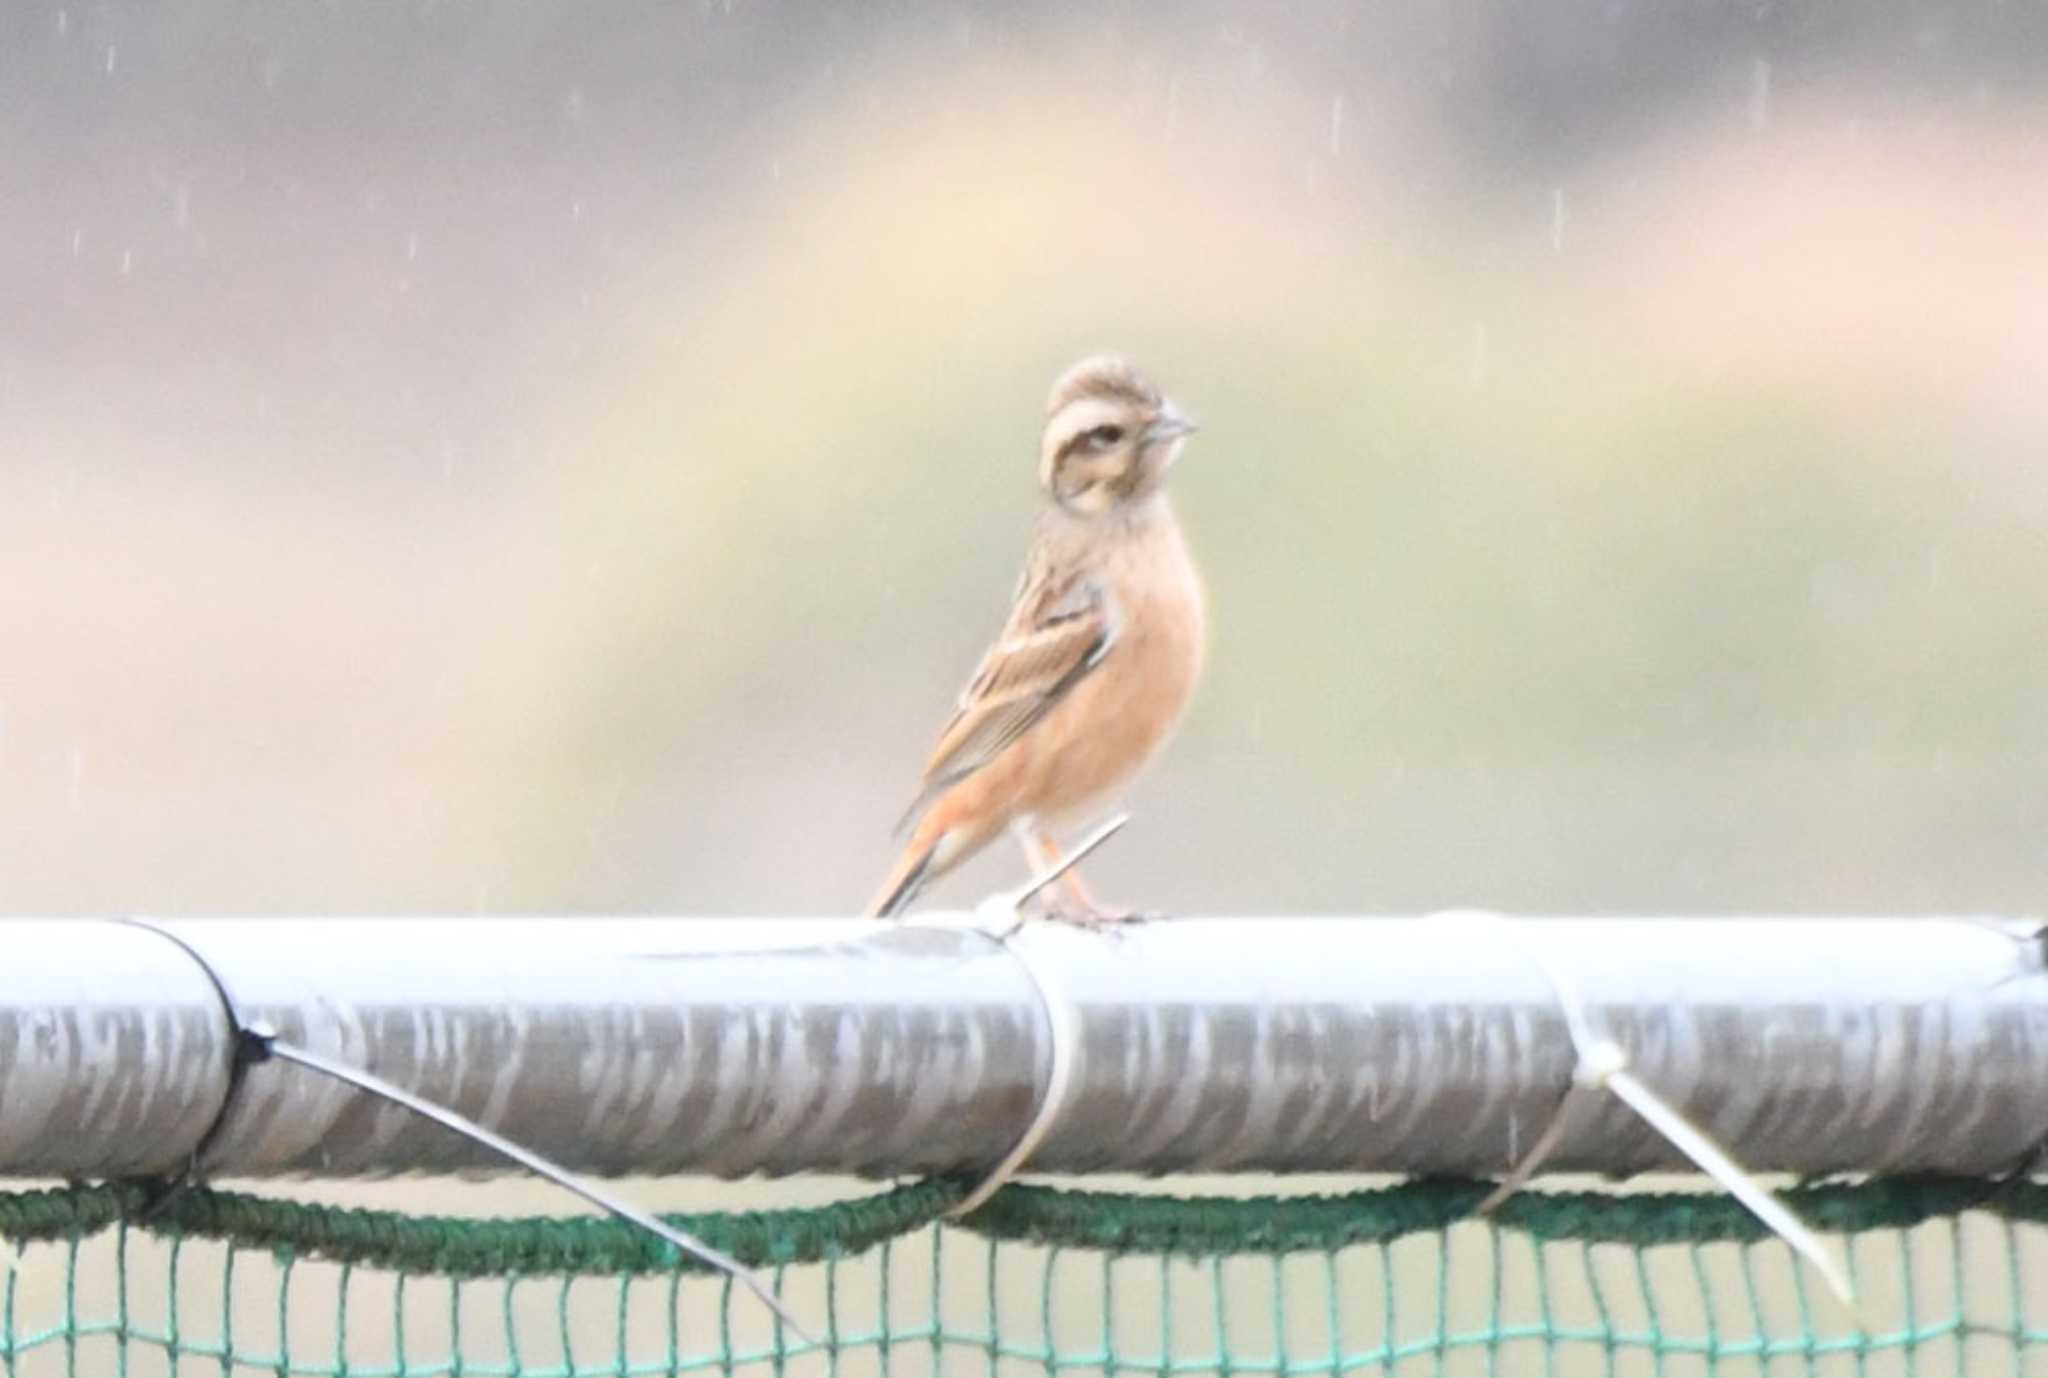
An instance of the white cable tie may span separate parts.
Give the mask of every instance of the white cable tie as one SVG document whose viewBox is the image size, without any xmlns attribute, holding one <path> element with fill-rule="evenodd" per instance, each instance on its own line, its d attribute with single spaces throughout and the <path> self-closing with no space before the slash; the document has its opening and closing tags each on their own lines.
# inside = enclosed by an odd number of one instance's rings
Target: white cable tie
<svg viewBox="0 0 2048 1378">
<path fill-rule="evenodd" d="M 1857 1308 L 1852 1281 L 1818 1234 L 1712 1138 L 1622 1066 L 1605 1077 L 1604 1088 L 1615 1095 L 1722 1186 L 1783 1241 L 1816 1269 L 1832 1293 L 1868 1328 Z"/>
<path fill-rule="evenodd" d="M 1524 1185 L 1560 1142 L 1577 1091 L 1602 1090 L 1614 1095 L 1736 1199 L 1818 1272 L 1832 1294 L 1868 1328 L 1857 1306 L 1852 1281 L 1820 1236 L 1717 1142 L 1631 1072 L 1626 1051 L 1614 1040 L 1595 1030 L 1590 1013 L 1575 984 L 1539 950 L 1526 942 L 1515 923 L 1500 914 L 1464 914 L 1497 925 L 1549 982 L 1563 1016 L 1576 1058 L 1572 1088 L 1532 1149 L 1478 1209 L 1485 1214 Z"/>
<path fill-rule="evenodd" d="M 1017 1174 L 1045 1140 L 1061 1114 L 1071 1088 L 1079 1030 L 1075 1007 L 1057 989 L 1047 968 L 1030 955 L 1027 944 L 1033 930 L 1022 928 L 998 940 L 1032 982 L 1047 1016 L 1050 1042 L 1048 1080 L 1029 1125 L 1005 1155 L 965 1197 L 945 1212 L 955 1219 L 975 1211 Z"/>
<path fill-rule="evenodd" d="M 1081 1029 L 1074 1004 L 1059 987 L 1049 967 L 1032 956 L 1025 941 L 1032 929 L 1023 922 L 1021 906 L 1103 844 L 1130 820 L 1126 813 L 1108 819 L 1058 863 L 1023 886 L 986 897 L 974 910 L 976 927 L 1009 954 L 1029 979 L 1045 1013 L 1050 1046 L 1047 1085 L 1023 1134 L 971 1191 L 945 1213 L 951 1219 L 974 1212 L 1021 1171 L 1049 1134 L 1063 1110 L 1071 1088 Z"/>
</svg>

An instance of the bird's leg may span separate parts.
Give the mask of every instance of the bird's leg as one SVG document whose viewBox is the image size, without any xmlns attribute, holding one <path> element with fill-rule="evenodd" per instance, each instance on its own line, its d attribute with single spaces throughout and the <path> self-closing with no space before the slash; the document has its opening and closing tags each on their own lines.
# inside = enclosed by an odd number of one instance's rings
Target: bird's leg
<svg viewBox="0 0 2048 1378">
<path fill-rule="evenodd" d="M 1091 923 L 1104 921 L 1110 916 L 1097 902 L 1080 875 L 1078 867 L 1069 867 L 1047 892 L 1049 897 L 1053 888 L 1057 889 L 1060 898 L 1051 906 L 1062 918 Z M 1036 829 L 1036 843 L 1045 856 L 1046 869 L 1057 866 L 1065 856 L 1056 839 L 1045 829 Z"/>
<path fill-rule="evenodd" d="M 1031 819 L 1019 817 L 1012 822 L 1011 829 L 1025 857 L 1029 874 L 1034 881 L 1049 874 L 1058 864 L 1059 857 L 1056 849 L 1048 845 L 1049 840 Z M 1031 900 L 1043 910 L 1050 906 L 1053 886 L 1062 886 L 1072 876 L 1072 871 L 1039 891 Z"/>
<path fill-rule="evenodd" d="M 1081 878 L 1076 867 L 1069 867 L 1037 897 L 1047 917 L 1089 928 L 1104 928 L 1142 921 L 1148 916 L 1134 912 L 1110 910 L 1098 903 Z M 1031 820 L 1019 820 L 1015 831 L 1034 875 L 1044 875 L 1061 865 L 1064 853 L 1051 833 Z"/>
</svg>

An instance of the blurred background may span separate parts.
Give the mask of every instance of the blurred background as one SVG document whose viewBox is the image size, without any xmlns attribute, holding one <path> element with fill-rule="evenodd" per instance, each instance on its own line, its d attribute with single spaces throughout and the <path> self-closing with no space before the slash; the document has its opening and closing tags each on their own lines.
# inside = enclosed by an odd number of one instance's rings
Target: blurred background
<svg viewBox="0 0 2048 1378">
<path fill-rule="evenodd" d="M 1183 734 L 1133 797 L 1137 820 L 1090 871 L 1116 901 L 1189 912 L 1398 911 L 1467 904 L 1536 911 L 2000 910 L 2040 905 L 2048 821 L 2048 8 L 2012 3 L 1431 5 L 259 5 L 10 5 L 0 19 L 0 899 L 8 912 L 466 911 L 850 912 L 870 895 L 933 733 L 1002 613 L 1035 509 L 1035 436 L 1049 379 L 1083 351 L 1126 350 L 1206 424 L 1176 474 L 1176 499 L 1213 595 L 1212 669 Z M 962 905 L 1021 872 L 1005 846 L 928 896 Z"/>
</svg>

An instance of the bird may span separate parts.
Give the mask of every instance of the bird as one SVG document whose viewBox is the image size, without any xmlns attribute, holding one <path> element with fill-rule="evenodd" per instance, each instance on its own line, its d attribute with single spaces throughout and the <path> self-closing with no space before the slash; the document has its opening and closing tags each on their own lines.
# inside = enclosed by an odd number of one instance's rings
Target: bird
<svg viewBox="0 0 2048 1378">
<path fill-rule="evenodd" d="M 1164 490 L 1165 479 L 1196 426 L 1143 372 L 1120 356 L 1101 354 L 1080 360 L 1058 378 L 1050 391 L 1039 449 L 1038 479 L 1046 497 L 1004 625 L 968 680 L 924 767 L 917 795 L 897 826 L 910 834 L 866 912 L 873 917 L 898 916 L 927 883 L 962 863 L 1007 830 L 1014 832 L 1035 874 L 1044 875 L 1062 859 L 1055 831 L 1109 805 L 1169 739 L 1188 707 L 1205 659 L 1207 630 L 1204 589 Z M 1041 895 L 1040 904 L 1053 917 L 1092 926 L 1136 917 L 1105 909 L 1071 869 Z"/>
</svg>

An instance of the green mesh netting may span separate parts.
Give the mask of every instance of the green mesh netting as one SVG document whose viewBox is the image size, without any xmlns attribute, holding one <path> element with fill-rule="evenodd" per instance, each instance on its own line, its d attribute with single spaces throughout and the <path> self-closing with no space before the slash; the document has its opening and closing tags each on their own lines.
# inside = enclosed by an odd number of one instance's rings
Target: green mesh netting
<svg viewBox="0 0 2048 1378">
<path fill-rule="evenodd" d="M 936 1222 L 960 1188 L 927 1182 L 819 1209 L 675 1216 L 676 1223 L 766 1269 L 816 1336 L 799 1342 L 731 1281 L 681 1266 L 661 1242 L 602 1218 L 483 1220 L 343 1209 L 197 1189 L 154 1204 L 139 1187 L 86 1187 L 0 1195 L 0 1232 L 12 1245 L 0 1291 L 0 1371 L 10 1374 L 575 1378 L 715 1372 L 818 1378 L 1051 1378 L 1055 1375 L 1630 1374 L 2048 1374 L 2048 1187 L 1941 1179 L 1798 1187 L 1785 1195 L 1846 1252 L 1861 1313 L 1851 1315 L 1739 1207 L 1707 1192 L 1526 1192 L 1485 1221 L 1470 1218 L 1483 1185 L 1426 1181 L 1335 1196 L 1208 1199 L 1009 1187 L 963 1222 Z"/>
</svg>

